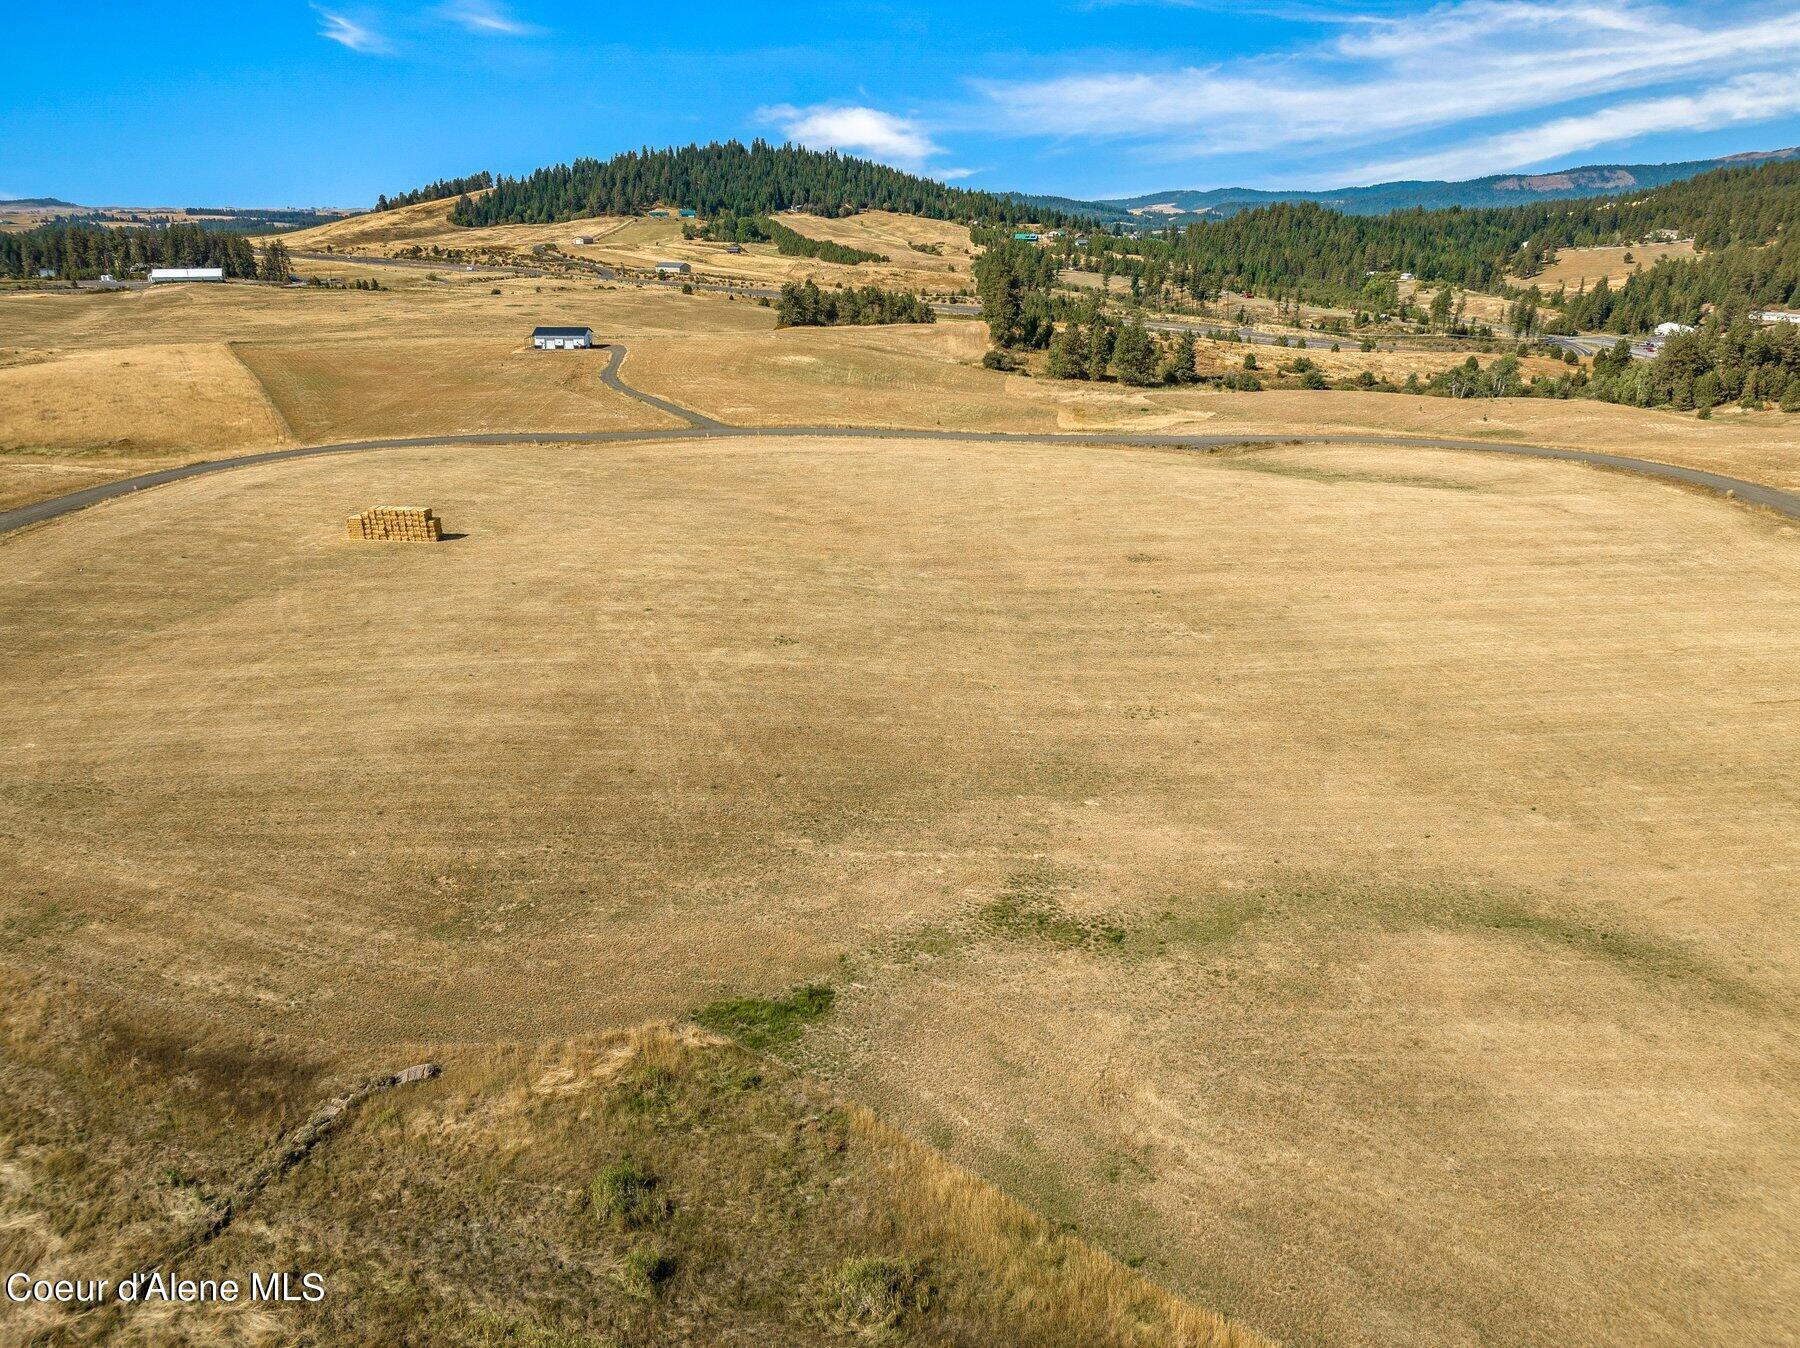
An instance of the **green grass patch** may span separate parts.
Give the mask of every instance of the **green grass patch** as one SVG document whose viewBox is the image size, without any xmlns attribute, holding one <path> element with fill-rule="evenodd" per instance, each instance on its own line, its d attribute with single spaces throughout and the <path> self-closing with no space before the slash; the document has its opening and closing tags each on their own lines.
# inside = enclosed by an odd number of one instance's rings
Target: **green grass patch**
<svg viewBox="0 0 1800 1348">
<path fill-rule="evenodd" d="M 1755 999 L 1753 990 L 1715 969 L 1678 942 L 1603 926 L 1510 903 L 1496 903 L 1476 908 L 1469 916 L 1466 926 L 1538 941 L 1640 977 L 1703 984 L 1732 1000 Z"/>
<path fill-rule="evenodd" d="M 1065 949 L 1118 947 L 1124 943 L 1128 931 L 1118 924 L 1068 915 L 1061 901 L 1068 888 L 1049 870 L 1030 870 L 1010 876 L 1000 894 L 979 909 L 977 917 L 984 928 L 996 935 Z"/>
<path fill-rule="evenodd" d="M 1259 899 L 1248 897 L 1196 899 L 1190 907 L 1163 910 L 1154 921 L 1129 931 L 1125 947 L 1128 953 L 1135 955 L 1165 954 L 1175 950 L 1205 950 L 1224 946 L 1235 940 L 1266 913 L 1266 906 Z"/>
<path fill-rule="evenodd" d="M 811 984 L 796 989 L 786 997 L 777 999 L 733 998 L 713 1002 L 695 1012 L 692 1018 L 699 1024 L 734 1039 L 752 1050 L 766 1051 L 792 1043 L 808 1023 L 826 1014 L 835 1002 L 835 992 L 829 985 Z"/>
</svg>

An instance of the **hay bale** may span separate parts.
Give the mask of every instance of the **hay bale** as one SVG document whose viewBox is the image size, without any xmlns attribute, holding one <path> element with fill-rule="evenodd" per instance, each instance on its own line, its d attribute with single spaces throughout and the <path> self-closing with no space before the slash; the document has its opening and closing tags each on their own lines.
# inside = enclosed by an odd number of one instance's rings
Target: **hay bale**
<svg viewBox="0 0 1800 1348">
<path fill-rule="evenodd" d="M 347 519 L 347 534 L 353 538 L 376 541 L 434 542 L 443 540 L 442 525 L 431 508 L 412 506 L 383 506 L 369 509 Z"/>
</svg>

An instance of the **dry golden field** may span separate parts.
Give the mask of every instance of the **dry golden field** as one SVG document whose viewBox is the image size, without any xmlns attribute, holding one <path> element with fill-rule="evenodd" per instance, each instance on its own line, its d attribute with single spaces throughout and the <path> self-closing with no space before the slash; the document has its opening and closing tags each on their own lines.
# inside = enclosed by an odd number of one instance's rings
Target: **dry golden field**
<svg viewBox="0 0 1800 1348">
<path fill-rule="evenodd" d="M 9 344 L 0 349 L 0 508 L 166 465 L 295 443 L 486 430 L 594 430 L 667 426 L 668 417 L 600 387 L 596 374 L 605 356 L 546 359 L 529 351 L 529 333 L 538 323 L 591 325 L 602 340 L 698 330 L 769 329 L 773 316 L 753 304 L 630 289 L 454 273 L 371 267 L 363 269 L 396 291 L 288 290 L 246 286 L 186 287 L 106 294 L 35 293 L 0 296 L 0 324 Z"/>
<path fill-rule="evenodd" d="M 1800 484 L 1800 424 L 1787 415 L 1719 410 L 1708 423 L 1675 413 L 1528 400 L 1466 402 L 1345 392 L 1148 390 L 1007 376 L 979 368 L 985 336 L 978 322 L 948 319 L 927 327 L 773 330 L 773 313 L 749 301 L 655 289 L 393 267 L 363 267 L 392 291 L 282 290 L 251 286 L 177 288 L 108 294 L 35 293 L 0 295 L 0 504 L 8 505 L 165 464 L 296 442 L 455 432 L 653 428 L 667 423 L 663 415 L 603 391 L 594 376 L 603 357 L 537 357 L 524 348 L 535 324 L 588 324 L 600 339 L 628 342 L 633 383 L 726 420 L 758 425 L 928 426 L 958 429 L 1287 434 L 1366 432 L 1510 439 L 1660 458 L 1790 486 Z M 1335 379 L 1368 370 L 1396 381 L 1455 362 L 1453 354 L 1363 352 L 1306 353 Z M 1250 347 L 1201 341 L 1206 369 L 1235 368 Z M 1258 347 L 1257 360 L 1268 371 L 1301 353 Z"/>
<path fill-rule="evenodd" d="M 524 342 L 507 348 L 492 340 L 440 338 L 381 344 L 247 344 L 237 349 L 240 359 L 257 377 L 294 438 L 303 444 L 374 437 L 472 433 L 514 426 L 565 432 L 669 427 L 681 424 L 676 418 L 625 397 L 600 384 L 595 372 L 603 356 L 563 359 L 537 352 Z"/>
<path fill-rule="evenodd" d="M 1603 277 L 1615 288 L 1640 269 L 1648 269 L 1664 259 L 1682 259 L 1696 256 L 1693 240 L 1680 240 L 1672 243 L 1642 243 L 1629 246 L 1562 249 L 1553 262 L 1529 280 L 1550 292 L 1563 285 L 1570 291 L 1590 289 Z"/>
<path fill-rule="evenodd" d="M 1007 376 L 978 368 L 985 343 L 980 324 L 960 319 L 917 328 L 773 330 L 773 314 L 751 302 L 674 291 L 395 267 L 364 267 L 392 291 L 284 290 L 248 286 L 181 288 L 108 294 L 33 293 L 0 296 L 0 321 L 9 343 L 0 353 L 0 508 L 158 466 L 295 442 L 457 432 L 655 428 L 664 416 L 603 391 L 592 375 L 602 357 L 537 358 L 523 348 L 536 323 L 582 323 L 631 347 L 628 377 L 638 385 L 726 420 L 758 425 L 807 424 L 1222 434 L 1391 433 L 1519 440 L 1658 458 L 1791 486 L 1800 485 L 1800 426 L 1792 416 L 1723 409 L 1708 423 L 1681 414 L 1531 400 L 1464 402 L 1348 392 L 1144 390 Z M 1457 359 L 1436 353 L 1365 353 L 1308 352 L 1334 379 L 1367 369 L 1398 382 L 1412 368 L 1427 373 Z M 1234 368 L 1250 347 L 1201 341 L 1206 368 Z M 1299 353 L 1254 348 L 1266 370 Z"/>
<path fill-rule="evenodd" d="M 676 217 L 596 217 L 542 225 L 506 225 L 468 229 L 450 223 L 451 201 L 436 201 L 343 220 L 280 236 L 291 250 L 389 256 L 409 247 L 455 249 L 467 252 L 504 254 L 529 265 L 535 246 L 551 246 L 567 256 L 614 267 L 647 270 L 664 260 L 689 261 L 696 277 L 765 287 L 813 276 L 821 285 L 871 284 L 941 292 L 959 291 L 971 285 L 972 244 L 965 226 L 883 212 L 869 212 L 840 220 L 785 213 L 781 222 L 811 237 L 830 239 L 886 255 L 889 262 L 845 266 L 810 258 L 781 256 L 771 244 L 744 245 L 740 253 L 728 254 L 726 243 L 683 239 L 683 221 Z M 939 249 L 937 254 L 912 247 L 916 243 Z M 576 237 L 592 238 L 590 244 L 575 244 Z"/>
<path fill-rule="evenodd" d="M 607 1033 L 811 980 L 833 984 L 838 1001 L 783 1050 L 812 1075 L 1193 1301 L 1283 1341 L 1341 1344 L 1780 1342 L 1798 1290 L 1794 886 L 1800 875 L 1797 529 L 1713 499 L 1582 467 L 1413 449 L 1287 448 L 1224 455 L 847 438 L 413 450 L 260 467 L 157 489 L 0 542 L 0 735 L 12 750 L 0 821 L 9 849 L 0 941 L 7 968 L 72 984 L 143 1025 L 184 1016 L 290 1055 L 285 1100 L 329 1068 Z M 337 1251 L 380 1228 L 383 1159 L 403 1144 L 458 1163 L 429 1190 L 453 1211 L 484 1209 L 462 1176 L 568 1186 L 561 1162 L 534 1171 L 503 1112 L 528 1080 L 560 1081 L 540 1048 L 493 1077 L 497 1095 L 448 1078 L 296 1182 L 291 1213 L 344 1204 Z M 431 504 L 460 538 L 432 548 L 357 546 L 340 538 L 345 514 L 386 500 Z M 279 1214 L 243 1237 L 286 1256 L 304 1237 Z M 28 1187 L 5 1201 L 41 1242 L 64 1214 L 30 1206 Z"/>
</svg>

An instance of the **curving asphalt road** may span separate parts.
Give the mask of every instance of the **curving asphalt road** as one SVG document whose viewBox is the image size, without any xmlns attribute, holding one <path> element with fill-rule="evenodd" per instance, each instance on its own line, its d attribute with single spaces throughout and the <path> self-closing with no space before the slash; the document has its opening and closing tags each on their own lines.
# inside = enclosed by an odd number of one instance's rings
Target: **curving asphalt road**
<svg viewBox="0 0 1800 1348">
<path fill-rule="evenodd" d="M 1579 463 L 1695 487 L 1800 520 L 1800 494 L 1729 476 L 1643 459 L 1595 452 L 1473 440 L 1365 435 L 1134 435 L 1114 433 L 1011 432 L 823 426 L 742 427 L 726 424 L 627 385 L 619 374 L 629 349 L 614 342 L 600 380 L 620 393 L 687 422 L 682 428 L 601 432 L 512 432 L 373 439 L 279 450 L 189 464 L 103 484 L 0 512 L 0 535 L 59 518 L 95 504 L 173 482 L 219 472 L 296 459 L 436 445 L 598 444 L 654 441 L 789 437 L 853 437 L 861 439 L 1087 445 L 1215 451 L 1233 448 L 1307 443 L 1439 449 L 1512 455 Z"/>
</svg>

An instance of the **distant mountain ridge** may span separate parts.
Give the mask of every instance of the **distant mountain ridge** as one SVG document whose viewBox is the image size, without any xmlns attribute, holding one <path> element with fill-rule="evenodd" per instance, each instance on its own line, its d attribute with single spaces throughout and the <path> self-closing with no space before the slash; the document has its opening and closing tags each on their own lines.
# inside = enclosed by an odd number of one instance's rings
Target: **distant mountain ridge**
<svg viewBox="0 0 1800 1348">
<path fill-rule="evenodd" d="M 1091 213 L 1111 223 L 1156 227 L 1227 217 L 1249 209 L 1281 202 L 1311 201 L 1346 214 L 1381 215 L 1412 208 L 1494 208 L 1552 200 L 1612 195 L 1658 187 L 1720 169 L 1800 157 L 1800 146 L 1677 163 L 1588 165 L 1539 174 L 1497 174 L 1464 181 L 1401 181 L 1320 191 L 1231 188 L 1166 191 L 1125 198 L 1082 201 L 1056 196 L 1016 196 L 1024 203 L 1069 213 Z"/>
</svg>

